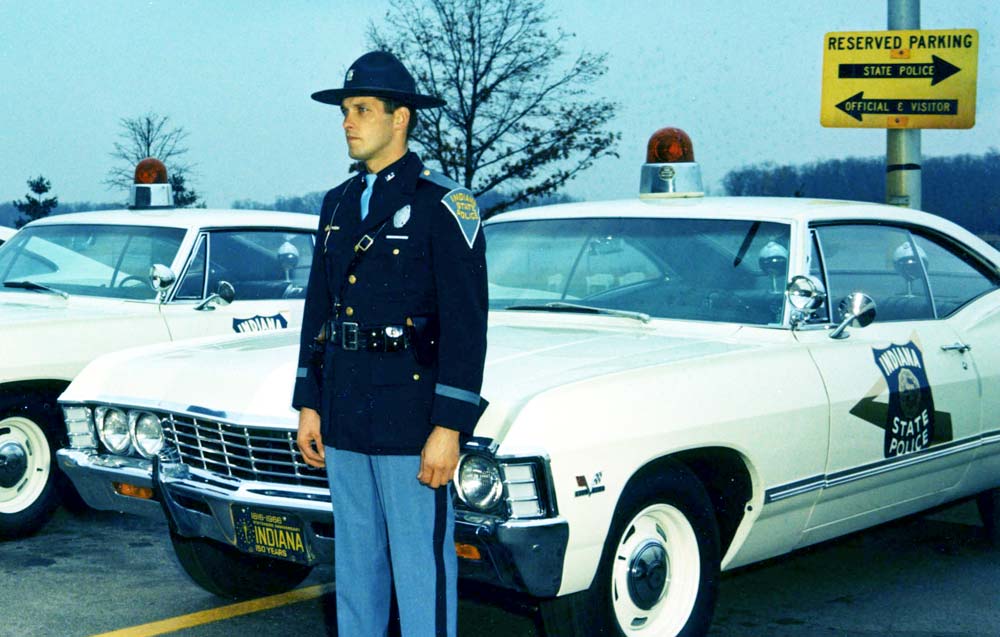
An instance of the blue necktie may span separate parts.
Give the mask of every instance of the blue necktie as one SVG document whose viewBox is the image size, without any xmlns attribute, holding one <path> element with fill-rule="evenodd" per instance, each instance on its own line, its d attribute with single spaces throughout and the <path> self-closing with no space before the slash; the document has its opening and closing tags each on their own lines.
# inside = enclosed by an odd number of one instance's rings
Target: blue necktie
<svg viewBox="0 0 1000 637">
<path fill-rule="evenodd" d="M 377 177 L 376 174 L 367 173 L 364 177 L 366 183 L 366 187 L 361 196 L 360 202 L 361 210 L 361 220 L 363 221 L 367 216 L 369 209 L 369 204 L 373 190 L 373 185 Z"/>
</svg>

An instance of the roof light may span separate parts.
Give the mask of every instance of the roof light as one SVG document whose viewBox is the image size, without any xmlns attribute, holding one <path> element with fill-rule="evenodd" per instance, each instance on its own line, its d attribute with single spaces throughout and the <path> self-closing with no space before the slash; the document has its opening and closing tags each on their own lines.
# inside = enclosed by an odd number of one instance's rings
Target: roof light
<svg viewBox="0 0 1000 637">
<path fill-rule="evenodd" d="M 156 158 L 149 157 L 142 160 L 136 165 L 133 184 L 130 192 L 129 209 L 168 208 L 174 206 L 172 188 L 168 179 L 167 170 L 164 164 Z"/>
<path fill-rule="evenodd" d="M 689 136 L 679 128 L 667 127 L 654 132 L 647 145 L 647 163 L 643 165 L 640 180 L 640 198 L 687 197 L 699 197 L 704 195 L 699 165 L 694 161 L 693 146 Z"/>
<path fill-rule="evenodd" d="M 667 127 L 658 130 L 651 137 L 647 145 L 647 163 L 663 163 L 694 162 L 694 157 L 693 147 L 689 136 L 682 129 Z"/>
</svg>

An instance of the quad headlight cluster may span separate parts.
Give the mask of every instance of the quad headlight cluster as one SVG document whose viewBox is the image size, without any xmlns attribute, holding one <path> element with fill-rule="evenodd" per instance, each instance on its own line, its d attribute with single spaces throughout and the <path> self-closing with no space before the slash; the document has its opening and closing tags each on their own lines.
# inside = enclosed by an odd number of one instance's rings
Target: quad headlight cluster
<svg viewBox="0 0 1000 637">
<path fill-rule="evenodd" d="M 456 491 L 460 501 L 470 509 L 485 513 L 499 514 L 519 519 L 544 517 L 548 513 L 543 478 L 544 471 L 538 461 L 520 459 L 498 460 L 486 454 L 471 453 L 461 456 L 456 472 Z"/>
<path fill-rule="evenodd" d="M 160 420 L 154 413 L 138 410 L 126 410 L 116 407 L 100 406 L 93 409 L 93 428 L 100 440 L 111 453 L 125 455 L 133 451 L 145 458 L 153 458 L 162 448 L 165 441 L 164 433 Z M 68 406 L 63 409 L 70 437 L 70 445 L 74 447 L 91 447 L 96 446 L 90 426 L 91 409 L 80 406 Z"/>
</svg>

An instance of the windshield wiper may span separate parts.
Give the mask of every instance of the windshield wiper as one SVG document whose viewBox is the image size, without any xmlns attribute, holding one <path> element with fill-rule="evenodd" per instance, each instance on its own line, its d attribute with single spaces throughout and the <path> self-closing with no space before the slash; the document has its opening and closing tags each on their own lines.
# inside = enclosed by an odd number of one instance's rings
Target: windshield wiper
<svg viewBox="0 0 1000 637">
<path fill-rule="evenodd" d="M 59 295 L 66 299 L 68 299 L 70 295 L 64 291 L 48 286 L 28 280 L 22 280 L 18 281 L 4 281 L 3 286 L 7 288 L 16 288 L 47 292 L 50 293 Z"/>
<path fill-rule="evenodd" d="M 503 309 L 510 310 L 531 310 L 575 312 L 608 315 L 635 319 L 647 324 L 651 319 L 650 315 L 642 312 L 612 309 L 562 302 L 549 302 L 551 303 L 532 305 L 517 305 L 509 306 Z"/>
</svg>

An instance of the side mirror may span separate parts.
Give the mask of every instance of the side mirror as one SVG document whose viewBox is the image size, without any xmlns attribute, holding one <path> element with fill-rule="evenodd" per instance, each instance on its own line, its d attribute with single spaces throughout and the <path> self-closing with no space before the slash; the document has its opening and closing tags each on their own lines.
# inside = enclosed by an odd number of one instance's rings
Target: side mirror
<svg viewBox="0 0 1000 637">
<path fill-rule="evenodd" d="M 225 306 L 230 304 L 235 298 L 235 288 L 227 281 L 224 280 L 219 282 L 216 292 L 212 294 L 194 308 L 196 311 L 209 311 L 214 310 L 216 306 Z"/>
<path fill-rule="evenodd" d="M 794 329 L 809 320 L 816 311 L 823 306 L 827 298 L 824 287 L 820 281 L 814 277 L 809 276 L 797 275 L 786 286 L 785 294 L 793 310 L 791 317 L 791 324 Z"/>
<path fill-rule="evenodd" d="M 874 300 L 866 294 L 859 292 L 854 292 L 843 299 L 838 306 L 838 315 L 841 321 L 830 334 L 830 338 L 836 339 L 845 338 L 849 335 L 844 332 L 848 326 L 862 328 L 867 326 L 873 322 L 876 316 L 876 308 Z"/>
<path fill-rule="evenodd" d="M 166 292 L 175 281 L 176 277 L 172 270 L 168 266 L 157 263 L 150 268 L 149 274 L 150 284 L 153 290 L 157 292 L 158 301 L 162 303 L 166 296 Z"/>
</svg>

